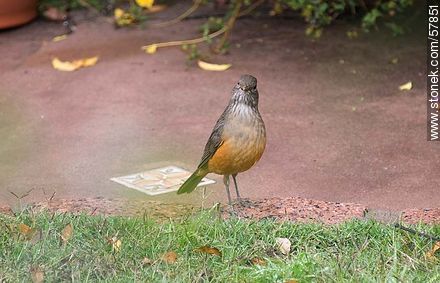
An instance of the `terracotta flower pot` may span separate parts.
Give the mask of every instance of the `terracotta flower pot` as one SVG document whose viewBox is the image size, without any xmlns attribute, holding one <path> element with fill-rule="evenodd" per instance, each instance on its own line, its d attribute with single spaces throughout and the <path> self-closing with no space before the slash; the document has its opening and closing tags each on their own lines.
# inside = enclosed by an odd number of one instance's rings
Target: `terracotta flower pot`
<svg viewBox="0 0 440 283">
<path fill-rule="evenodd" d="M 0 29 L 4 28 L 8 28 L 18 26 L 29 22 L 37 16 L 37 0 L 0 0 Z"/>
</svg>

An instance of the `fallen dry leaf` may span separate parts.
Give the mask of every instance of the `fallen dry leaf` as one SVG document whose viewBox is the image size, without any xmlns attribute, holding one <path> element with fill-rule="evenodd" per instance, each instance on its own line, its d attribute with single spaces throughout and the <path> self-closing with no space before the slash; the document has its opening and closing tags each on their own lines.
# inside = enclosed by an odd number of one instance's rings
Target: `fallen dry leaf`
<svg viewBox="0 0 440 283">
<path fill-rule="evenodd" d="M 157 45 L 155 44 L 150 44 L 152 45 L 143 46 L 142 48 L 145 52 L 149 54 L 153 54 L 156 53 L 157 49 Z"/>
<path fill-rule="evenodd" d="M 44 273 L 43 269 L 39 266 L 34 266 L 33 268 L 32 266 L 30 270 L 31 274 L 31 278 L 33 283 L 40 283 L 44 282 Z"/>
<path fill-rule="evenodd" d="M 399 86 L 399 90 L 411 90 L 412 88 L 412 82 L 410 81 L 404 84 Z"/>
<path fill-rule="evenodd" d="M 147 12 L 147 13 L 151 14 L 153 13 L 157 13 L 162 11 L 166 9 L 167 7 L 167 5 L 154 5 L 148 9 Z"/>
<path fill-rule="evenodd" d="M 36 230 L 32 228 L 25 224 L 21 223 L 18 225 L 18 229 L 21 235 L 23 235 L 26 239 L 27 240 L 31 240 L 33 237 L 36 231 Z"/>
<path fill-rule="evenodd" d="M 153 6 L 154 2 L 154 0 L 137 0 L 135 1 L 138 6 L 149 9 Z"/>
<path fill-rule="evenodd" d="M 440 250 L 440 241 L 437 241 L 434 245 L 431 250 L 426 253 L 426 258 L 430 260 L 435 260 L 437 259 L 435 253 L 436 255 L 436 252 Z"/>
<path fill-rule="evenodd" d="M 203 246 L 196 249 L 195 250 L 195 251 L 208 254 L 219 256 L 221 257 L 222 255 L 221 251 L 218 249 L 214 247 L 207 246 Z"/>
<path fill-rule="evenodd" d="M 161 259 L 167 263 L 175 263 L 177 260 L 178 254 L 173 251 L 169 251 L 162 255 Z"/>
<path fill-rule="evenodd" d="M 115 236 L 113 237 L 109 239 L 108 238 L 108 242 L 112 245 L 112 250 L 115 252 L 120 252 L 122 243 L 120 239 L 119 239 Z"/>
<path fill-rule="evenodd" d="M 399 61 L 397 57 L 393 58 L 390 60 L 391 65 L 392 64 L 397 64 L 398 62 Z"/>
<path fill-rule="evenodd" d="M 61 34 L 63 35 L 59 35 L 52 38 L 52 42 L 58 42 L 66 39 L 67 38 L 67 34 Z"/>
<path fill-rule="evenodd" d="M 286 283 L 298 283 L 298 281 L 294 279 L 290 279 L 286 281 L 284 282 Z"/>
<path fill-rule="evenodd" d="M 215 64 L 209 63 L 199 60 L 198 61 L 198 65 L 201 69 L 209 71 L 224 71 L 228 69 L 233 65 L 229 64 Z"/>
<path fill-rule="evenodd" d="M 63 244 L 65 245 L 67 242 L 68 241 L 69 241 L 73 234 L 73 227 L 71 223 L 70 223 L 65 226 L 65 227 L 62 231 L 60 236 Z"/>
<path fill-rule="evenodd" d="M 87 58 L 71 61 L 62 61 L 57 58 L 56 57 L 52 59 L 52 64 L 53 68 L 58 70 L 61 71 L 74 71 L 80 68 L 92 66 L 96 64 L 98 60 L 97 56 L 93 57 Z"/>
<path fill-rule="evenodd" d="M 254 265 L 258 265 L 265 266 L 267 264 L 265 260 L 261 258 L 257 257 L 253 257 L 255 258 L 252 258 L 250 262 Z"/>
<path fill-rule="evenodd" d="M 285 238 L 276 238 L 276 243 L 278 248 L 282 254 L 287 255 L 290 253 L 291 243 L 289 239 Z"/>
</svg>

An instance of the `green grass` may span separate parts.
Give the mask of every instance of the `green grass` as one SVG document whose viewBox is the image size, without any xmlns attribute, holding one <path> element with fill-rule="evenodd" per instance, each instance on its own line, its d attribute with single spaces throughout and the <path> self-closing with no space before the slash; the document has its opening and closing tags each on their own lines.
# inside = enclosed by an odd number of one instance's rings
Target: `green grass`
<svg viewBox="0 0 440 283">
<path fill-rule="evenodd" d="M 426 253 L 434 246 L 430 240 L 372 221 L 355 221 L 333 226 L 314 224 L 304 224 L 278 223 L 271 221 L 220 220 L 211 213 L 205 212 L 185 219 L 158 223 L 146 218 L 133 218 L 41 213 L 23 213 L 15 217 L 0 215 L 0 282 L 30 282 L 32 268 L 38 267 L 43 270 L 46 282 L 65 281 L 85 282 L 90 281 L 125 282 L 136 281 L 153 282 L 284 282 L 290 278 L 302 282 L 440 282 L 440 266 L 437 261 L 426 259 Z M 289 238 L 293 246 L 288 257 L 276 252 L 275 237 Z M 21 222 L 41 230 L 41 237 L 35 236 L 33 240 L 26 240 L 17 227 Z M 222 257 L 200 253 L 193 250 L 205 244 L 217 248 L 222 252 Z M 69 222 L 73 225 L 73 235 L 64 246 L 60 242 L 60 233 Z M 436 235 L 440 235 L 440 226 L 419 225 L 412 228 Z M 179 255 L 176 263 L 167 263 L 159 259 L 167 251 L 175 251 Z M 108 239 L 115 236 L 122 241 L 120 251 L 115 251 Z M 252 265 L 249 260 L 255 257 L 263 258 L 267 265 Z M 152 260 L 154 264 L 141 264 L 145 257 Z"/>
</svg>

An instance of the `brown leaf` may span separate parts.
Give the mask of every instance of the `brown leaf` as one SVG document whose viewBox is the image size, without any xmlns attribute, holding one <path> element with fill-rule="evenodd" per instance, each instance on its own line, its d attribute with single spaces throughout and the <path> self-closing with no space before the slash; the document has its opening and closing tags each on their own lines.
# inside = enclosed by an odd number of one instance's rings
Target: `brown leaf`
<svg viewBox="0 0 440 283">
<path fill-rule="evenodd" d="M 33 266 L 30 271 L 31 273 L 31 278 L 33 283 L 40 283 L 44 282 L 44 273 L 43 269 L 39 266 Z"/>
<path fill-rule="evenodd" d="M 175 263 L 177 260 L 178 254 L 173 251 L 169 251 L 162 255 L 161 259 L 167 263 Z"/>
<path fill-rule="evenodd" d="M 34 229 L 33 229 L 27 225 L 22 223 L 21 222 L 18 226 L 18 229 L 21 235 L 22 235 L 28 240 L 30 240 L 33 236 L 36 230 Z"/>
<path fill-rule="evenodd" d="M 265 260 L 261 258 L 257 257 L 253 257 L 255 258 L 252 258 L 250 262 L 254 265 L 258 265 L 265 266 L 267 264 Z"/>
<path fill-rule="evenodd" d="M 68 241 L 69 241 L 73 234 L 73 227 L 71 223 L 70 223 L 65 226 L 65 227 L 62 231 L 60 236 L 63 244 L 65 245 L 67 242 Z"/>
<path fill-rule="evenodd" d="M 214 247 L 207 246 L 203 246 L 196 249 L 195 250 L 195 251 L 208 254 L 219 256 L 221 257 L 222 255 L 221 251 L 218 249 Z"/>
<path fill-rule="evenodd" d="M 434 245 L 431 250 L 426 253 L 426 258 L 430 260 L 435 260 L 436 258 L 436 252 L 440 250 L 440 241 L 437 241 Z"/>
<path fill-rule="evenodd" d="M 112 250 L 116 252 L 120 252 L 122 243 L 120 239 L 119 239 L 115 236 L 113 237 L 108 239 L 108 243 L 112 245 Z"/>
<path fill-rule="evenodd" d="M 284 282 L 286 283 L 298 283 L 298 281 L 294 279 L 290 279 L 286 281 Z"/>
</svg>

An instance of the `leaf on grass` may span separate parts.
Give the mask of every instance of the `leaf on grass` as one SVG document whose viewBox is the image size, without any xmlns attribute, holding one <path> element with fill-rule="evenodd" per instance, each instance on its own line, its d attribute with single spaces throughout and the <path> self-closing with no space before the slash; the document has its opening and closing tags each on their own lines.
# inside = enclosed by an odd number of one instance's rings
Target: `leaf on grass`
<svg viewBox="0 0 440 283">
<path fill-rule="evenodd" d="M 413 86 L 412 87 L 412 82 L 410 81 L 404 84 L 399 86 L 399 90 L 403 91 L 406 90 L 411 90 Z"/>
<path fill-rule="evenodd" d="M 112 248 L 113 251 L 116 252 L 120 252 L 122 243 L 120 239 L 119 239 L 115 236 L 113 237 L 108 239 L 108 243 L 111 244 Z"/>
<path fill-rule="evenodd" d="M 36 230 L 25 224 L 21 223 L 18 225 L 18 229 L 21 235 L 23 235 L 27 240 L 31 240 L 34 235 L 36 231 Z"/>
<path fill-rule="evenodd" d="M 250 262 L 254 265 L 258 265 L 265 266 L 267 264 L 265 260 L 261 258 L 257 257 L 253 257 L 255 258 L 252 258 Z"/>
<path fill-rule="evenodd" d="M 154 0 L 137 0 L 135 1 L 138 6 L 149 9 L 153 6 L 154 2 Z"/>
<path fill-rule="evenodd" d="M 198 61 L 198 65 L 201 69 L 209 71 L 224 71 L 228 69 L 233 65 L 229 64 L 215 64 L 209 63 L 199 60 Z"/>
<path fill-rule="evenodd" d="M 142 265 L 152 265 L 153 263 L 153 261 L 147 257 L 144 257 L 142 261 Z"/>
<path fill-rule="evenodd" d="M 59 35 L 52 38 L 52 42 L 58 42 L 66 39 L 67 38 L 67 34 L 61 34 L 63 35 Z"/>
<path fill-rule="evenodd" d="M 87 58 L 71 61 L 62 61 L 57 58 L 53 58 L 52 60 L 52 64 L 53 68 L 58 70 L 61 71 L 74 71 L 80 68 L 92 66 L 96 64 L 98 60 L 97 56 L 93 57 Z"/>
<path fill-rule="evenodd" d="M 291 243 L 289 239 L 285 238 L 276 238 L 276 243 L 279 250 L 282 254 L 287 255 L 290 253 Z"/>
<path fill-rule="evenodd" d="M 44 273 L 43 269 L 39 266 L 34 266 L 33 268 L 32 266 L 30 270 L 31 274 L 31 278 L 33 283 L 40 283 L 44 282 Z"/>
<path fill-rule="evenodd" d="M 165 262 L 171 264 L 171 263 L 175 263 L 177 260 L 178 254 L 173 251 L 169 251 L 162 255 L 161 259 Z"/>
<path fill-rule="evenodd" d="M 73 234 L 73 227 L 71 223 L 68 223 L 64 228 L 61 233 L 61 237 L 60 235 L 63 244 L 65 245 L 67 242 L 68 241 L 69 241 Z"/>
<path fill-rule="evenodd" d="M 286 283 L 298 283 L 298 281 L 294 279 L 290 279 L 286 281 L 284 282 Z"/>
<path fill-rule="evenodd" d="M 207 246 L 203 246 L 196 249 L 195 250 L 195 251 L 212 255 L 220 256 L 221 258 L 222 254 L 221 251 L 218 249 L 214 247 Z"/>
<path fill-rule="evenodd" d="M 149 54 L 153 54 L 156 53 L 157 49 L 157 45 L 155 44 L 150 44 L 152 45 L 143 46 L 142 48 L 145 52 Z"/>
<path fill-rule="evenodd" d="M 434 245 L 431 250 L 426 253 L 426 258 L 429 260 L 434 260 L 436 259 L 436 255 L 435 255 L 440 249 L 440 241 L 437 241 Z"/>
<path fill-rule="evenodd" d="M 118 8 L 117 7 L 114 11 L 114 16 L 115 22 L 117 26 L 127 26 L 132 24 L 135 22 L 135 18 L 131 13 L 127 12 L 122 9 Z"/>
</svg>

